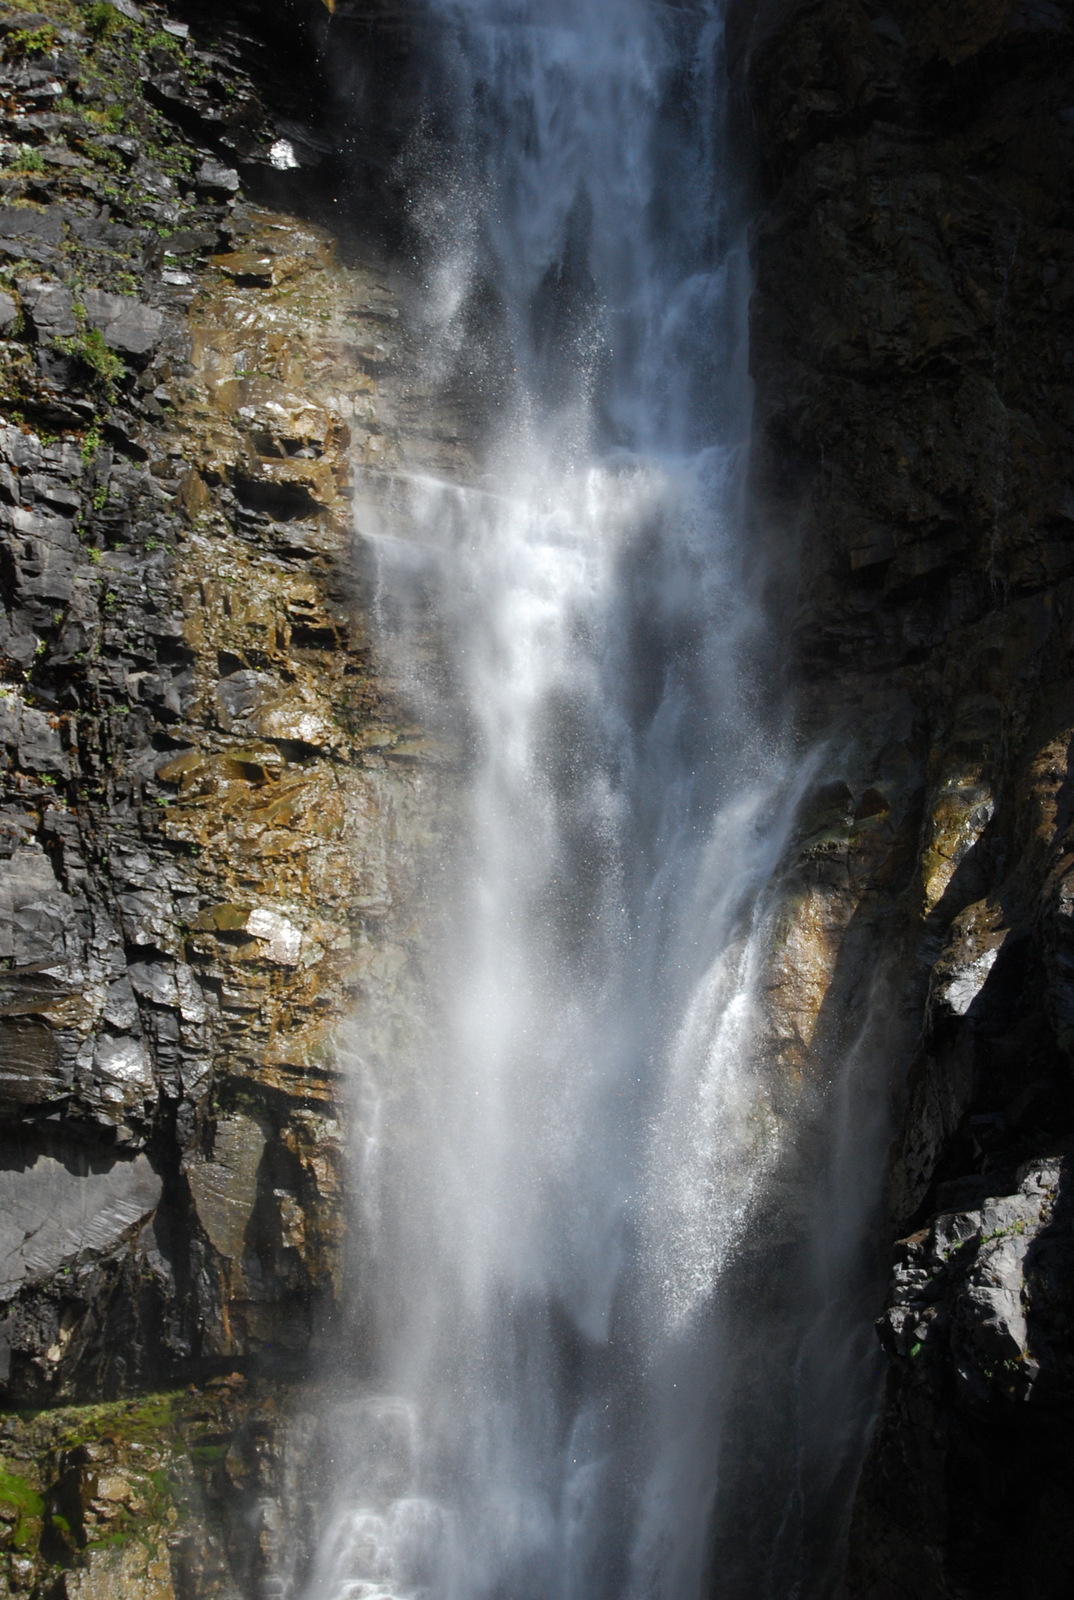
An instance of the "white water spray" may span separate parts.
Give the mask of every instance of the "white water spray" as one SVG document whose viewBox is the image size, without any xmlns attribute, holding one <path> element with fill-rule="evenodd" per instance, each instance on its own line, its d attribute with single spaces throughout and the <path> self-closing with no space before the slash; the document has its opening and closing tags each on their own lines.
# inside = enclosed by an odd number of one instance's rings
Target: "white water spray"
<svg viewBox="0 0 1074 1600">
<path fill-rule="evenodd" d="M 416 149 L 428 177 L 414 204 L 429 263 L 424 310 L 428 381 L 472 388 L 490 419 L 480 484 L 399 478 L 377 561 L 394 627 L 380 640 L 429 718 L 450 717 L 469 753 L 457 851 L 446 872 L 418 1059 L 366 1065 L 366 1094 L 382 1107 L 369 1185 L 377 1393 L 348 1412 L 340 1498 L 310 1593 L 315 1600 L 695 1600 L 704 1592 L 709 1526 L 720 1478 L 721 1282 L 781 1155 L 783 1131 L 754 1048 L 770 883 L 810 772 L 787 764 L 764 685 L 770 659 L 741 503 L 750 400 L 744 360 L 747 265 L 727 164 L 721 0 L 431 0 L 433 132 Z M 418 581 L 448 662 L 446 689 L 407 630 L 408 597 Z"/>
</svg>

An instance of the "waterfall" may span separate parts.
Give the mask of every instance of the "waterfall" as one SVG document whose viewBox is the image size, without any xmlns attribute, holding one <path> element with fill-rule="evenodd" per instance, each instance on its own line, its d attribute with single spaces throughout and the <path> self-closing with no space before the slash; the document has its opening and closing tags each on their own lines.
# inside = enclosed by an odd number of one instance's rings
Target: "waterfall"
<svg viewBox="0 0 1074 1600">
<path fill-rule="evenodd" d="M 725 1484 L 742 1483 L 732 1463 L 745 1342 L 766 1343 L 764 1316 L 747 1310 L 742 1248 L 767 1214 L 792 1135 L 758 1046 L 760 984 L 779 865 L 814 765 L 791 752 L 778 700 L 778 650 L 763 613 L 764 559 L 748 529 L 743 486 L 751 414 L 745 334 L 749 281 L 741 202 L 729 161 L 722 0 L 427 0 L 429 112 L 411 147 L 412 225 L 422 244 L 421 346 L 428 387 L 464 399 L 481 422 L 481 458 L 470 475 L 401 474 L 359 513 L 359 531 L 375 546 L 381 649 L 428 722 L 454 738 L 462 768 L 452 847 L 430 890 L 427 983 L 408 1047 L 363 1057 L 363 1293 L 372 1309 L 367 1386 L 336 1415 L 338 1496 L 309 1595 L 316 1600 L 697 1600 L 711 1583 Z M 798 1586 L 801 1442 L 790 1414 L 768 1449 L 782 1464 L 769 1533 L 741 1525 L 738 1542 L 766 1546 L 716 1593 L 788 1597 Z M 803 1382 L 817 1296 L 767 1355 L 774 1385 Z"/>
</svg>

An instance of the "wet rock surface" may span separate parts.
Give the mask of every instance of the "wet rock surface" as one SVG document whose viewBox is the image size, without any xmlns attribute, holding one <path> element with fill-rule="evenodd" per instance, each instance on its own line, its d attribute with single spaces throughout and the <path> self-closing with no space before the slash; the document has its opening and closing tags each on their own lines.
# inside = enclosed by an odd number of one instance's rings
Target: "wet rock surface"
<svg viewBox="0 0 1074 1600">
<path fill-rule="evenodd" d="M 1027 1592 L 1027 1576 L 1038 1592 L 1059 1595 L 1068 1587 L 1071 1498 L 1068 1458 L 1072 1373 L 1070 1329 L 1074 1300 L 1074 1253 L 1071 1240 L 1070 1153 L 1025 1164 L 1007 1178 L 968 1178 L 940 1186 L 941 1212 L 897 1245 L 890 1303 L 878 1328 L 890 1362 L 887 1390 L 868 1458 L 851 1541 L 849 1577 L 852 1593 L 1018 1594 Z"/>
<path fill-rule="evenodd" d="M 1072 1409 L 1068 1188 L 1074 1093 L 1071 1074 L 1065 884 L 1071 837 L 1069 766 L 1074 723 L 1070 582 L 1071 399 L 1069 186 L 1074 162 L 1067 109 L 1074 91 L 1074 20 L 1067 5 L 804 2 L 739 7 L 732 17 L 732 57 L 757 125 L 764 210 L 755 227 L 752 355 L 757 391 L 753 510 L 765 538 L 788 537 L 781 601 L 794 618 L 794 673 L 803 728 L 827 740 L 815 805 L 817 826 L 796 869 L 801 890 L 783 911 L 771 1031 L 787 1061 L 822 1075 L 825 1053 L 853 1048 L 890 1067 L 894 1142 L 884 1212 L 897 1245 L 888 1307 L 878 1323 L 889 1372 L 855 1510 L 848 1593 L 876 1599 L 1067 1594 L 1074 1576 L 1068 1457 Z"/>
<path fill-rule="evenodd" d="M 226 1373 L 199 1386 L 130 1400 L 11 1416 L 0 1421 L 0 1550 L 5 1561 L 5 1594 L 46 1594 L 72 1600 L 238 1600 L 238 1596 L 301 1594 L 310 1574 L 331 1492 L 340 1418 L 362 1417 L 370 1404 L 337 1391 L 334 1412 L 317 1392 Z"/>
</svg>

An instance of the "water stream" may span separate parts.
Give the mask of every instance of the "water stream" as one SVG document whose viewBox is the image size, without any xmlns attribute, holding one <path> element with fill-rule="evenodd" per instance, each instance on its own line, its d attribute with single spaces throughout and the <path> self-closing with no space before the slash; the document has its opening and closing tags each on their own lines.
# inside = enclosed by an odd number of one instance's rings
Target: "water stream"
<svg viewBox="0 0 1074 1600">
<path fill-rule="evenodd" d="M 466 768 L 453 849 L 439 874 L 424 1009 L 410 1060 L 366 1062 L 363 1095 L 377 1109 L 362 1165 L 373 1382 L 337 1419 L 339 1493 L 310 1600 L 662 1600 L 827 1593 L 803 1471 L 842 1487 L 820 1517 L 834 1527 L 845 1499 L 845 1438 L 816 1451 L 816 1438 L 860 1430 L 860 1404 L 806 1433 L 800 1418 L 824 1409 L 814 1349 L 856 1339 L 854 1319 L 820 1333 L 831 1299 L 816 1261 L 795 1280 L 757 1268 L 757 1237 L 771 1239 L 790 1126 L 757 1050 L 760 980 L 779 862 L 814 765 L 791 755 L 778 694 L 779 652 L 760 603 L 766 569 L 743 506 L 751 398 L 746 368 L 746 222 L 729 162 L 721 0 L 429 0 L 429 117 L 413 141 L 413 226 L 423 242 L 422 345 L 428 385 L 473 396 L 483 419 L 481 470 L 467 483 L 414 474 L 394 485 L 394 523 L 377 536 L 383 648 L 427 719 L 453 728 Z M 816 1170 L 851 1188 L 837 1132 Z M 750 1387 L 770 1390 L 763 1428 L 751 1434 Z"/>
</svg>

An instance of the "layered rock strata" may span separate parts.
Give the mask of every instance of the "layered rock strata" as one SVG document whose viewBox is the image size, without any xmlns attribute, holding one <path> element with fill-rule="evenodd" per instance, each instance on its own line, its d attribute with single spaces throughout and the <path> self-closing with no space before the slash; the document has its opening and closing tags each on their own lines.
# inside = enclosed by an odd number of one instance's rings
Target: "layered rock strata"
<svg viewBox="0 0 1074 1600">
<path fill-rule="evenodd" d="M 0 732 L 5 754 L 0 800 L 0 1393 L 10 1406 L 67 1406 L 222 1373 L 228 1381 L 185 1402 L 187 1416 L 210 1404 L 214 1421 L 187 1430 L 129 1407 L 49 1412 L 55 1422 L 6 1424 L 0 1485 L 0 1585 L 4 1592 L 148 1596 L 252 1593 L 285 1580 L 301 1554 L 285 1534 L 263 1439 L 284 1435 L 282 1374 L 303 1371 L 344 1297 L 343 1125 L 362 1111 L 349 1090 L 349 1052 L 388 1049 L 416 959 L 409 899 L 421 853 L 433 847 L 437 760 L 372 669 L 353 561 L 352 477 L 398 459 L 417 429 L 403 379 L 397 307 L 381 268 L 339 259 L 332 236 L 279 205 L 306 206 L 320 135 L 266 109 L 235 48 L 208 46 L 177 13 L 156 7 L 12 3 L 0 19 L 0 411 Z M 412 455 L 453 448 L 427 426 Z"/>
</svg>

